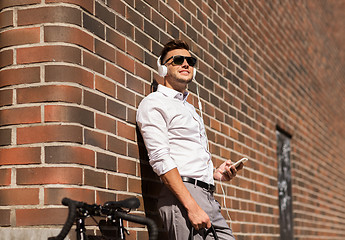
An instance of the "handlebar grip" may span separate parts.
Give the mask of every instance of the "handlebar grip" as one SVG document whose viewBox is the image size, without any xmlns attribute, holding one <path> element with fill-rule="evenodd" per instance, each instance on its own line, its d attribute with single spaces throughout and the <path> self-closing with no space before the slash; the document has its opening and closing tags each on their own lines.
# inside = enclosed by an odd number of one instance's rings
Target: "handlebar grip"
<svg viewBox="0 0 345 240">
<path fill-rule="evenodd" d="M 120 201 L 109 201 L 104 204 L 104 207 L 107 208 L 113 209 L 124 208 L 135 209 L 139 208 L 140 204 L 140 202 L 138 198 L 134 197 L 130 198 L 128 198 L 124 200 Z"/>
<path fill-rule="evenodd" d="M 68 216 L 62 229 L 60 233 L 55 237 L 49 237 L 48 240 L 64 240 L 65 236 L 66 237 L 70 230 L 74 222 L 76 215 L 77 202 L 67 198 L 65 198 L 62 200 L 62 204 L 66 206 L 68 206 L 69 212 L 68 211 Z"/>
<path fill-rule="evenodd" d="M 158 229 L 156 223 L 151 219 L 146 217 L 128 214 L 124 212 L 116 212 L 117 216 L 120 217 L 124 220 L 125 220 L 141 224 L 147 226 L 149 231 L 149 240 L 157 240 L 158 236 Z"/>
<path fill-rule="evenodd" d="M 208 233 L 212 232 L 214 239 L 215 240 L 219 240 L 219 239 L 215 230 L 214 226 L 212 224 L 211 227 L 207 230 L 207 234 L 210 234 Z"/>
</svg>

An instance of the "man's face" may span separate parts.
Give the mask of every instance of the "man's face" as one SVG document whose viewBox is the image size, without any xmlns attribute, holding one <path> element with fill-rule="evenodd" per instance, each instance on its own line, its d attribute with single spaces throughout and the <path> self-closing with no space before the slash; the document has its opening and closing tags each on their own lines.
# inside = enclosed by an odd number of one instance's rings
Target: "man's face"
<svg viewBox="0 0 345 240">
<path fill-rule="evenodd" d="M 186 85 L 193 80 L 193 67 L 191 67 L 187 62 L 185 58 L 184 62 L 180 65 L 177 65 L 173 63 L 173 59 L 171 59 L 164 65 L 166 65 L 168 69 L 168 73 L 166 79 L 171 86 L 179 85 Z M 176 49 L 167 53 L 167 54 L 164 60 L 165 61 L 170 58 L 170 57 L 179 55 L 182 56 L 189 57 L 192 55 L 185 49 Z M 177 89 L 173 88 L 176 90 L 179 90 Z"/>
</svg>

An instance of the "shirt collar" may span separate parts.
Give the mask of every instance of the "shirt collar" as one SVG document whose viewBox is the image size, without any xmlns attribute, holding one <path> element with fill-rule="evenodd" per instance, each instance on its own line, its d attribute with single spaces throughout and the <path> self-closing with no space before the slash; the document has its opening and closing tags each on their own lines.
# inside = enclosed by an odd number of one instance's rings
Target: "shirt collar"
<svg viewBox="0 0 345 240">
<path fill-rule="evenodd" d="M 186 101 L 189 94 L 189 92 L 185 91 L 183 94 L 180 92 L 173 89 L 167 87 L 160 84 L 159 83 L 157 90 L 159 92 L 160 92 L 166 96 L 171 98 L 175 98 L 181 101 Z"/>
</svg>

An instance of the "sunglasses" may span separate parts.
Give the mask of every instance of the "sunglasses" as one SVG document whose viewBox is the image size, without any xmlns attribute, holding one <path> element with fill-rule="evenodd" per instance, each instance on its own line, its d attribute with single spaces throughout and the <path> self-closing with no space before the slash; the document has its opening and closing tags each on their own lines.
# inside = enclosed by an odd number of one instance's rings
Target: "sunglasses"
<svg viewBox="0 0 345 240">
<path fill-rule="evenodd" d="M 182 65 L 182 63 L 183 65 L 185 58 L 189 66 L 194 67 L 196 63 L 197 59 L 193 57 L 189 57 L 178 55 L 174 56 L 173 56 L 167 59 L 163 64 L 164 65 L 171 59 L 173 59 L 172 63 L 175 65 Z"/>
</svg>

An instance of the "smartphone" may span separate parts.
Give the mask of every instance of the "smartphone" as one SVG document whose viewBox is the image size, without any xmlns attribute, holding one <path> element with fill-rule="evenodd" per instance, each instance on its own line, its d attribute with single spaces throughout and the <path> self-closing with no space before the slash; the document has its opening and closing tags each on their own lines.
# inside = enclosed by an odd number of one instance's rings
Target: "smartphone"
<svg viewBox="0 0 345 240">
<path fill-rule="evenodd" d="M 243 158 L 239 160 L 231 165 L 232 167 L 233 165 L 236 169 L 240 164 L 240 163 L 244 163 L 249 160 L 247 159 L 249 158 Z M 226 171 L 225 169 L 223 173 L 226 173 Z"/>
<path fill-rule="evenodd" d="M 243 158 L 241 159 L 235 163 L 231 165 L 233 165 L 236 169 L 240 164 L 241 162 L 246 163 L 244 162 L 248 161 L 248 158 Z"/>
</svg>

